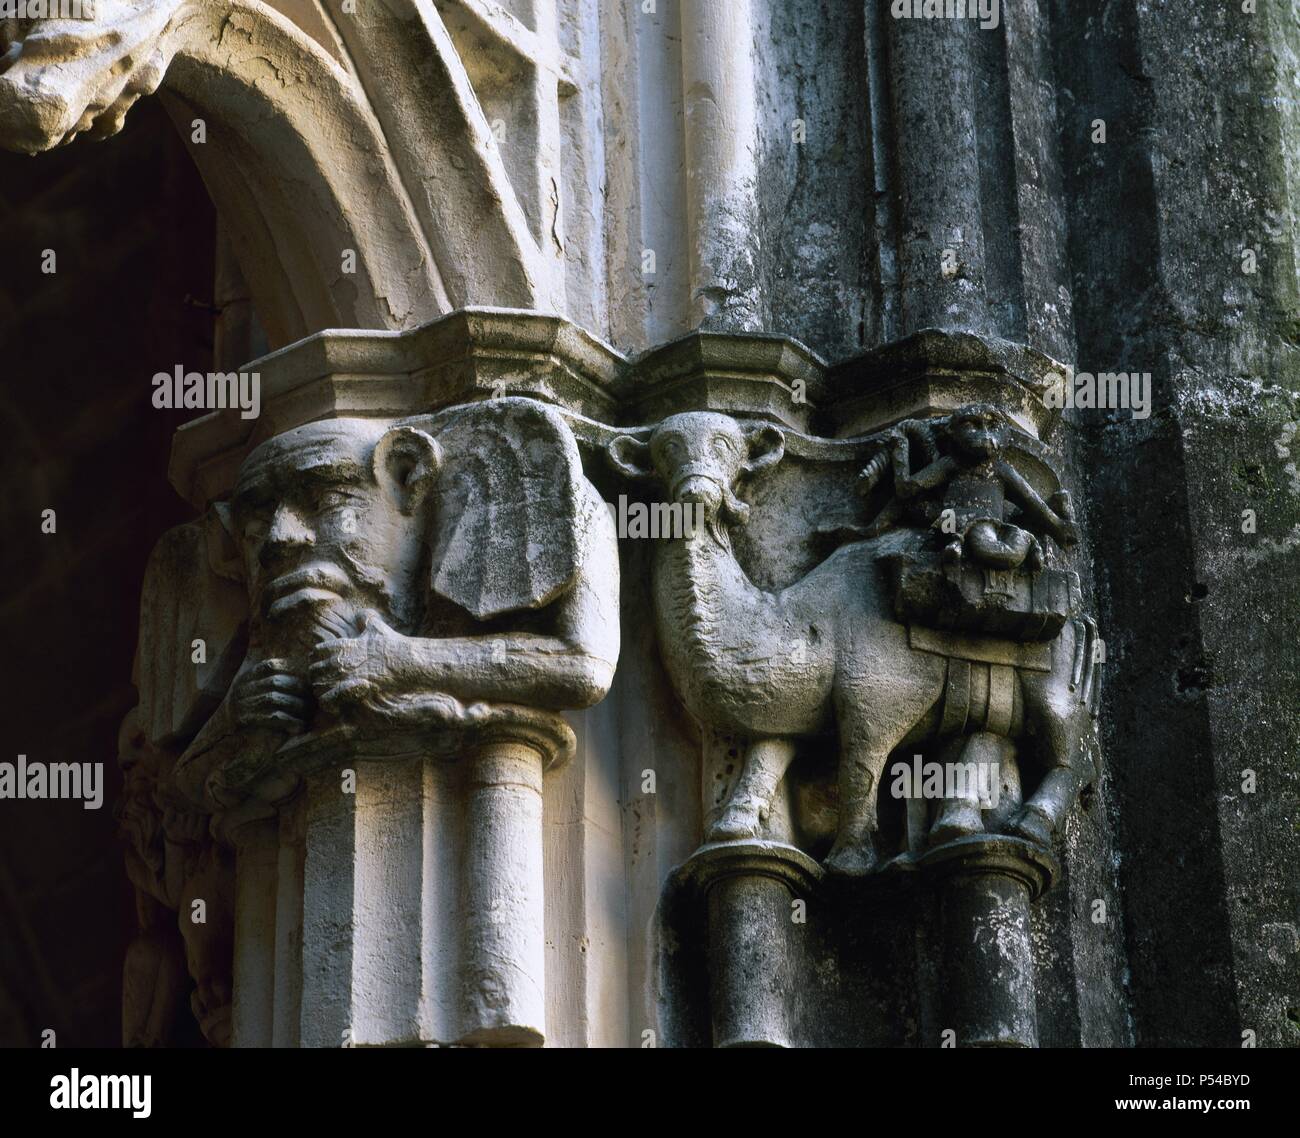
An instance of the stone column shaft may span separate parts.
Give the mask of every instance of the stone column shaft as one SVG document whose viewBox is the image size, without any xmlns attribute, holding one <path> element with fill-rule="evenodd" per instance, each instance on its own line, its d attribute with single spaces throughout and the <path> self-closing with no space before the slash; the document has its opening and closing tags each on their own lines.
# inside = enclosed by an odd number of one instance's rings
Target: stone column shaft
<svg viewBox="0 0 1300 1138">
<path fill-rule="evenodd" d="M 750 0 L 681 0 L 682 72 L 686 174 L 686 211 L 690 235 L 690 314 L 694 325 L 735 330 L 754 330 L 761 326 L 759 282 L 756 275 L 758 148 L 757 110 L 752 40 L 754 23 Z"/>
<path fill-rule="evenodd" d="M 940 1032 L 954 1032 L 956 1047 L 1038 1047 L 1038 1034 L 1034 958 L 1030 935 L 1030 903 L 1048 889 L 1059 872 L 1059 864 L 1045 851 L 1022 838 L 981 834 L 949 841 L 930 850 L 918 861 L 921 872 L 931 875 L 939 896 L 942 960 Z"/>
<path fill-rule="evenodd" d="M 268 1047 L 272 1042 L 275 978 L 277 889 L 279 841 L 277 820 L 272 816 L 247 823 L 234 832 L 236 863 L 235 942 L 233 973 L 233 1044 L 238 1047 Z"/>
<path fill-rule="evenodd" d="M 305 815 L 302 893 L 301 1043 L 305 1046 L 412 1046 L 450 1043 L 458 1037 L 451 993 L 454 984 L 456 804 L 449 794 L 450 768 L 432 759 L 345 761 L 308 778 L 302 806 Z M 356 770 L 356 793 L 345 793 L 339 782 L 344 769 Z M 293 872 L 281 880 L 285 896 L 297 878 Z"/>
<path fill-rule="evenodd" d="M 774 1046 L 787 1047 L 793 1044 L 789 999 L 796 984 L 791 965 L 786 933 L 791 922 L 791 895 L 787 886 L 777 879 L 758 875 L 724 877 L 710 888 L 708 896 L 708 948 L 714 1045 L 721 1048 Z"/>
<path fill-rule="evenodd" d="M 973 76 L 974 35 L 983 34 L 967 19 L 893 19 L 883 3 L 893 120 L 894 172 L 898 180 L 899 256 L 902 298 L 902 336 L 930 327 L 988 329 L 985 262 Z M 952 258 L 945 264 L 945 250 L 952 250 Z"/>
<path fill-rule="evenodd" d="M 958 874 L 944 883 L 941 902 L 945 965 L 943 977 L 943 1027 L 955 1031 L 957 1047 L 1037 1047 L 1033 957 L 1029 934 L 1029 890 L 1023 881 L 1000 873 Z"/>
<path fill-rule="evenodd" d="M 500 1046 L 540 1046 L 545 1037 L 545 933 L 542 788 L 543 756 L 531 745 L 509 741 L 486 742 L 470 760 L 466 788 L 466 837 L 462 883 L 463 894 L 462 1043 Z"/>
</svg>

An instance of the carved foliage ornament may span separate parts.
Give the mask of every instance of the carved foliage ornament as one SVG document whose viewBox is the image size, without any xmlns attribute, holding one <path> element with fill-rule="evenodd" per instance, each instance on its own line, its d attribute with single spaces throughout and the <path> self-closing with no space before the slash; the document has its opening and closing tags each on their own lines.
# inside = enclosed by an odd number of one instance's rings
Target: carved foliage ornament
<svg viewBox="0 0 1300 1138">
<path fill-rule="evenodd" d="M 82 133 L 100 139 L 119 132 L 128 111 L 138 99 L 157 90 L 175 51 L 169 32 L 184 0 L 100 0 L 85 6 L 86 18 L 33 18 L 0 20 L 0 104 L 5 122 L 6 144 L 30 154 L 69 142 Z"/>
</svg>

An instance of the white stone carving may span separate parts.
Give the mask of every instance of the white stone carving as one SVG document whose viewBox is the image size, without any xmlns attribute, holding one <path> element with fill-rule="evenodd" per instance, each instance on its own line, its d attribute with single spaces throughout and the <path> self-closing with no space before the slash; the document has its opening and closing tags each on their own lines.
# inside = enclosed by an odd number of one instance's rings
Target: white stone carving
<svg viewBox="0 0 1300 1138">
<path fill-rule="evenodd" d="M 695 533 L 660 540 L 654 562 L 655 609 L 664 663 L 684 704 L 700 722 L 748 739 L 742 772 L 727 806 L 706 837 L 711 841 L 761 837 L 774 796 L 796 753 L 796 741 L 839 732 L 840 822 L 827 866 L 847 874 L 864 874 L 876 867 L 877 798 L 888 758 L 905 740 L 919 743 L 945 733 L 944 707 L 953 700 L 948 650 L 918 651 L 906 625 L 898 621 L 881 560 L 920 548 L 917 532 L 903 529 L 882 538 L 844 545 L 798 582 L 777 593 L 756 587 L 736 561 L 729 530 L 745 523 L 750 508 L 736 494 L 741 482 L 781 460 L 785 435 L 771 423 L 744 423 L 718 413 L 694 412 L 667 417 L 646 440 L 622 434 L 609 445 L 612 462 L 630 478 L 653 478 L 673 502 L 702 505 L 706 524 Z M 1015 823 L 1026 836 L 1043 843 L 1072 804 L 1081 782 L 1080 743 L 1092 717 L 1080 671 L 1091 670 L 1081 626 L 1069 624 L 1052 646 L 1049 672 L 997 664 L 1006 686 L 996 704 L 990 687 L 982 713 L 996 736 L 1034 736 L 1050 773 Z M 944 813 L 932 837 L 935 841 L 983 831 L 979 811 L 963 800 Z M 983 745 L 977 732 L 969 746 Z"/>
<path fill-rule="evenodd" d="M 160 900 L 183 911 L 189 892 L 239 897 L 235 958 L 200 994 L 202 1023 L 219 1042 L 229 1035 L 231 971 L 243 984 L 233 1015 L 235 1041 L 335 1043 L 347 1029 L 353 1042 L 536 1045 L 546 1038 L 542 773 L 574 756 L 575 736 L 556 711 L 595 704 L 609 688 L 618 655 L 618 558 L 611 519 L 583 472 L 574 437 L 555 411 L 528 399 L 504 398 L 402 421 L 329 419 L 285 431 L 256 449 L 245 462 L 221 521 L 187 527 L 159 551 L 142 624 L 140 718 L 184 753 L 162 765 L 155 780 L 213 817 L 217 842 L 204 842 L 179 894 Z M 419 993 L 429 960 L 421 942 L 407 956 L 371 955 L 407 916 L 372 897 L 357 874 L 358 842 L 417 852 L 432 839 L 450 881 L 416 883 L 427 900 L 449 890 L 460 916 L 436 992 L 397 1020 L 395 1004 L 374 1020 L 370 982 L 395 970 Z M 210 635 L 213 658 L 225 661 L 243 633 L 234 615 L 214 614 L 210 594 L 232 602 L 214 571 L 238 577 L 247 591 L 247 650 L 219 705 L 211 709 L 212 687 L 167 684 L 168 665 L 197 629 Z M 427 824 L 373 810 L 405 779 L 408 764 L 417 782 L 442 787 Z M 207 980 L 223 942 L 190 937 L 191 972 Z M 287 841 L 307 860 L 303 871 L 282 874 L 274 847 Z M 270 964 L 284 935 L 302 937 L 301 955 L 276 969 Z M 327 933 L 342 912 L 354 912 L 346 953 Z M 274 808 L 301 819 L 294 837 L 276 836 Z M 423 922 L 451 931 L 449 913 L 419 907 Z M 339 781 L 345 768 L 356 771 L 355 794 Z M 149 1019 L 150 999 L 141 994 L 135 1019 Z M 301 923 L 285 921 L 285 905 L 302 911 Z M 340 1009 L 337 1018 L 315 1014 L 321 1004 Z M 232 886 L 228 869 L 232 847 L 239 863 Z M 224 1028 L 211 1021 L 220 995 Z"/>
</svg>

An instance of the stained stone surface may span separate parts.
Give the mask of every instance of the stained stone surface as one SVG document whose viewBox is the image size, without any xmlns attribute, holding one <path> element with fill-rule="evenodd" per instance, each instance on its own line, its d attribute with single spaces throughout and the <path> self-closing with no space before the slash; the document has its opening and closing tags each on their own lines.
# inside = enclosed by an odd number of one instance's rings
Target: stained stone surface
<svg viewBox="0 0 1300 1138">
<path fill-rule="evenodd" d="M 1156 411 L 1145 423 L 1097 412 L 1079 415 L 1079 434 L 1104 605 L 1119 636 L 1111 682 L 1108 762 L 1119 803 L 1119 879 L 1130 914 L 1126 937 L 1135 1037 L 1143 1043 L 1236 1045 L 1242 1031 L 1253 1030 L 1261 1045 L 1297 1045 L 1297 796 L 1296 623 L 1300 616 L 1300 561 L 1294 438 L 1297 424 L 1295 215 L 1294 210 L 1296 27 L 1292 13 L 1186 12 L 1135 8 L 1110 25 L 1063 10 L 1057 64 L 1072 78 L 1067 120 L 1120 122 L 1103 163 L 1079 136 L 1067 147 L 1074 272 L 1090 286 L 1076 294 L 1081 359 L 1130 360 L 1153 373 Z M 1257 273 L 1242 272 L 1245 249 L 1258 250 Z M 1242 793 L 1245 770 L 1255 770 L 1260 790 Z M 1244 509 L 1256 511 L 1256 533 L 1242 533 Z"/>
<path fill-rule="evenodd" d="M 0 143 L 41 152 L 77 133 L 112 134 L 135 99 L 160 89 L 221 214 L 220 292 L 254 309 L 272 354 L 261 354 L 262 417 L 215 411 L 177 431 L 168 474 L 195 519 L 161 537 L 142 603 L 138 708 L 121 733 L 139 927 L 127 980 L 129 1038 L 163 1045 L 184 997 L 211 1045 L 1118 1046 L 1297 1046 L 1297 1025 L 1297 493 L 1296 22 L 1282 7 L 1006 4 L 995 30 L 959 20 L 894 20 L 886 3 L 664 0 L 656 4 L 383 4 L 352 20 L 314 4 L 104 2 L 115 35 L 6 26 Z M 1150 416 L 1054 405 L 1067 376 L 1119 371 L 1152 377 Z M 918 760 L 991 777 L 999 798 L 948 784 L 918 800 L 893 789 L 898 763 Z M 161 932 L 196 889 L 228 901 L 231 917 L 205 937 Z M 196 629 L 221 648 L 193 677 L 172 675 Z M 634 509 L 663 532 L 617 531 Z"/>
</svg>

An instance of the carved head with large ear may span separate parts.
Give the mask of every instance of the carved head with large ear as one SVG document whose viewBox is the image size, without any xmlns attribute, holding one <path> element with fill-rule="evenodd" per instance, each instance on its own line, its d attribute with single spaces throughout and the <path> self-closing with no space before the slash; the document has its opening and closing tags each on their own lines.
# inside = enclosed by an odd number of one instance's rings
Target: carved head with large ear
<svg viewBox="0 0 1300 1138">
<path fill-rule="evenodd" d="M 392 496 L 402 514 L 410 516 L 418 512 L 436 485 L 443 462 L 443 451 L 438 442 L 424 431 L 409 425 L 398 425 L 386 432 L 376 445 L 372 459 L 372 467 L 376 481 Z"/>
<path fill-rule="evenodd" d="M 712 412 L 688 412 L 667 417 L 654 430 L 647 443 L 631 435 L 617 436 L 607 447 L 611 463 L 626 476 L 636 478 L 656 477 L 674 502 L 702 506 L 707 521 L 729 524 L 744 524 L 750 508 L 737 497 L 734 490 L 741 480 L 777 463 L 784 453 L 784 433 L 772 423 L 741 423 L 730 416 Z"/>
<path fill-rule="evenodd" d="M 481 621 L 512 611 L 542 608 L 566 593 L 574 584 L 597 530 L 589 515 L 603 508 L 595 491 L 586 483 L 576 442 L 562 418 L 552 409 L 530 399 L 510 397 L 493 399 L 406 423 L 405 431 L 418 424 L 434 438 L 446 459 L 435 466 L 434 503 L 429 513 L 430 584 L 433 591 Z M 407 485 L 418 484 L 429 465 L 408 465 Z"/>
<path fill-rule="evenodd" d="M 404 630 L 418 619 L 425 595 L 418 582 L 425 529 L 418 516 L 440 469 L 440 448 L 430 436 L 408 425 L 347 417 L 317 421 L 292 428 L 261 443 L 242 463 L 232 499 L 231 521 L 242 556 L 253 620 L 252 635 L 261 652 L 291 659 L 325 639 L 355 637 L 366 613 L 380 615 L 387 623 Z"/>
</svg>

